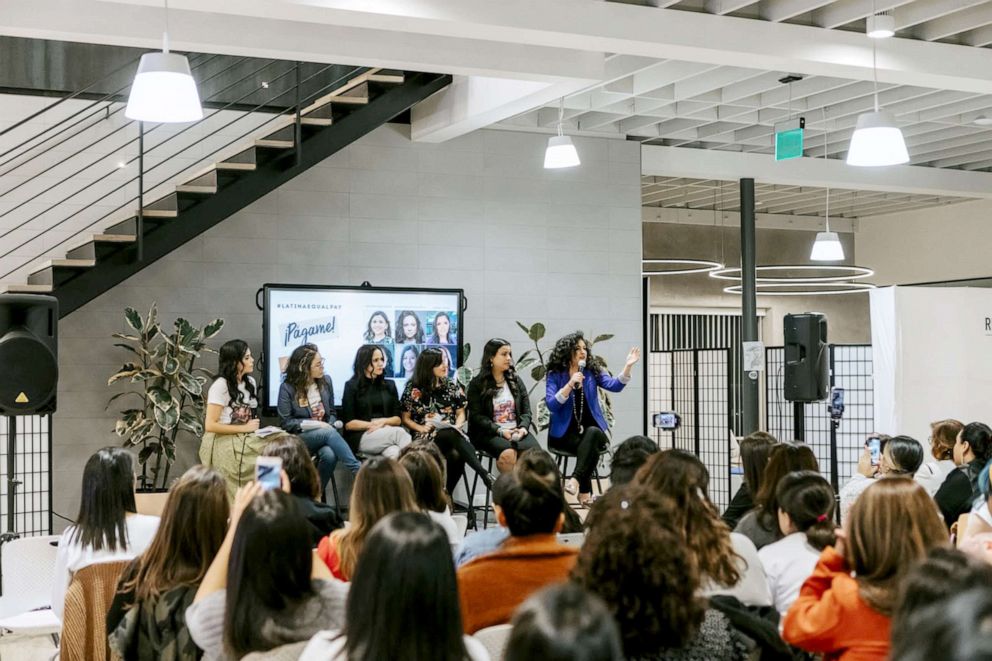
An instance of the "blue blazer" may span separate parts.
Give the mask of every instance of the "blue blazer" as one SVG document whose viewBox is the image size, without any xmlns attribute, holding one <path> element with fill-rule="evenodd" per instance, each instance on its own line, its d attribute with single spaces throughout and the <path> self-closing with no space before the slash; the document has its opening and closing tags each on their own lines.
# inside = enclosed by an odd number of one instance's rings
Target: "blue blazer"
<svg viewBox="0 0 992 661">
<path fill-rule="evenodd" d="M 556 395 L 568 382 L 570 378 L 566 371 L 551 371 L 546 374 L 546 402 L 551 416 L 549 436 L 557 438 L 564 436 L 569 426 L 573 411 L 574 389 L 565 402 L 559 402 Z M 626 386 L 626 381 L 621 381 L 619 377 L 614 377 L 604 370 L 599 372 L 588 366 L 583 372 L 583 392 L 598 394 L 597 387 L 613 392 L 619 392 Z M 609 430 L 601 409 L 598 396 L 585 397 L 596 424 L 605 432 Z"/>
<path fill-rule="evenodd" d="M 289 433 L 300 433 L 302 420 L 312 420 L 312 414 L 309 405 L 301 406 L 297 400 L 295 387 L 285 382 L 280 385 L 277 404 L 277 410 L 282 428 Z M 323 421 L 332 424 L 336 421 L 334 402 L 333 386 L 330 376 L 325 375 L 324 379 L 327 387 L 320 390 L 325 415 Z"/>
</svg>

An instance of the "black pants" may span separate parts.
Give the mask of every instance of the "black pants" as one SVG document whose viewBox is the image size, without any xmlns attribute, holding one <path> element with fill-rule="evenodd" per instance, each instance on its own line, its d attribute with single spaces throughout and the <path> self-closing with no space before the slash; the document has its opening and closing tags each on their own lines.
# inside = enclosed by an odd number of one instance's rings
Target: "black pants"
<svg viewBox="0 0 992 661">
<path fill-rule="evenodd" d="M 523 438 L 513 444 L 500 435 L 474 439 L 473 443 L 478 450 L 487 454 L 497 459 L 502 452 L 515 446 L 520 452 L 531 449 L 540 447 L 538 441 L 529 431 Z"/>
<path fill-rule="evenodd" d="M 463 435 L 452 429 L 441 429 L 436 432 L 433 439 L 445 458 L 447 466 L 446 488 L 449 494 L 453 494 L 464 473 L 466 463 L 481 476 L 485 483 L 489 480 L 488 474 L 479 461 L 473 446 Z"/>
<path fill-rule="evenodd" d="M 571 477 L 573 477 L 579 482 L 579 493 L 592 493 L 592 476 L 598 461 L 599 453 L 608 446 L 608 436 L 597 426 L 588 426 L 581 435 L 574 432 L 568 432 L 563 438 L 549 437 L 549 447 L 554 450 L 568 452 L 576 455 L 576 464 Z"/>
</svg>

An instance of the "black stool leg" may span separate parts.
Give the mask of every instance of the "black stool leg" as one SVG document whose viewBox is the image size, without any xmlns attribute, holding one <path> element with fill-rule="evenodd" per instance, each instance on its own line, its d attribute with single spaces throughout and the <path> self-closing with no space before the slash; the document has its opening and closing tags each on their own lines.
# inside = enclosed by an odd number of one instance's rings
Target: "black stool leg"
<svg viewBox="0 0 992 661">
<path fill-rule="evenodd" d="M 334 504 L 336 512 L 340 520 L 341 514 L 340 498 L 336 483 L 336 480 L 333 473 L 330 480 L 331 487 L 334 498 Z"/>
</svg>

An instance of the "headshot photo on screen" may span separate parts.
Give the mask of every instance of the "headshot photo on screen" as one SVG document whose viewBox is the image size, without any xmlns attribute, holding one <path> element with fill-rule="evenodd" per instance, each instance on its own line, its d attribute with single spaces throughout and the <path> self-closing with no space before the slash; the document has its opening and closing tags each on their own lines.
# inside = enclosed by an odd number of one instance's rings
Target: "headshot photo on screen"
<svg viewBox="0 0 992 661">
<path fill-rule="evenodd" d="M 392 345 L 394 341 L 392 334 L 392 327 L 387 313 L 381 310 L 376 310 L 370 315 L 363 338 L 364 342 L 370 344 L 379 344 Z"/>
<path fill-rule="evenodd" d="M 406 379 L 412 378 L 417 359 L 420 353 L 419 347 L 414 345 L 406 345 L 401 348 L 397 347 L 399 355 L 395 375 L 397 378 Z"/>
<path fill-rule="evenodd" d="M 423 321 L 416 312 L 409 310 L 401 310 L 396 317 L 396 323 L 395 340 L 396 344 L 423 344 L 425 340 L 424 327 Z"/>
<path fill-rule="evenodd" d="M 446 311 L 439 311 L 428 315 L 430 327 L 428 329 L 430 336 L 427 342 L 431 344 L 447 345 L 452 344 L 457 344 L 455 323 L 456 319 L 456 315 L 452 312 Z"/>
<path fill-rule="evenodd" d="M 448 378 L 454 379 L 457 366 L 454 359 L 457 357 L 457 345 L 440 345 L 439 347 L 443 353 L 446 364 L 448 367 Z"/>
</svg>

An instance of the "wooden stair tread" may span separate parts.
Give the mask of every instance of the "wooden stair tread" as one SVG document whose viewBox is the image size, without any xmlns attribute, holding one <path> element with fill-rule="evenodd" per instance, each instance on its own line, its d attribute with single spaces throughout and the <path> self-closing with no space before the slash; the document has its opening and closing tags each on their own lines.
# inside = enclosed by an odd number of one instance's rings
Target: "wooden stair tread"
<svg viewBox="0 0 992 661">
<path fill-rule="evenodd" d="M 96 260 L 91 259 L 69 258 L 63 258 L 61 259 L 53 259 L 45 261 L 37 270 L 39 271 L 44 269 L 57 267 L 62 268 L 88 268 L 96 266 Z"/>
<path fill-rule="evenodd" d="M 143 217 L 148 218 L 176 218 L 178 215 L 178 210 L 156 209 L 145 208 L 142 213 Z"/>
<path fill-rule="evenodd" d="M 294 142 L 290 140 L 275 140 L 262 138 L 255 140 L 255 146 L 261 147 L 281 149 L 288 149 L 293 148 Z"/>
<path fill-rule="evenodd" d="M 90 241 L 108 242 L 117 243 L 130 243 L 136 241 L 136 237 L 131 235 L 111 234 L 96 234 L 90 236 Z"/>
<path fill-rule="evenodd" d="M 7 285 L 0 285 L 0 293 L 51 293 L 54 288 L 50 285 L 26 284 L 9 284 Z"/>
</svg>

